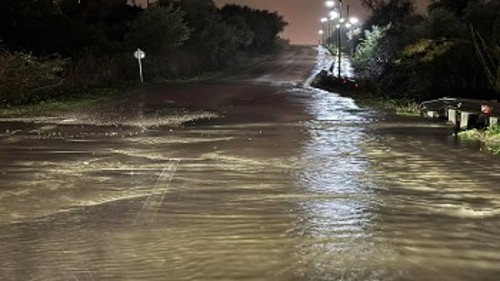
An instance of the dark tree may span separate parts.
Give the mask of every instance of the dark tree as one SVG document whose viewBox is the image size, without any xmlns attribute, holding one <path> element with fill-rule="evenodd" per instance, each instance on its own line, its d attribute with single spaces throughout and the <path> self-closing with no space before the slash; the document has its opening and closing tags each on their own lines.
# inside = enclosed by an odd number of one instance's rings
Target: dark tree
<svg viewBox="0 0 500 281">
<path fill-rule="evenodd" d="M 386 0 L 361 0 L 361 4 L 369 9 L 369 10 L 374 11 L 380 8 L 381 6 L 385 5 Z"/>
<path fill-rule="evenodd" d="M 369 20 L 369 24 L 390 23 L 389 27 L 382 35 L 368 37 L 357 51 L 358 56 L 355 61 L 358 73 L 376 82 L 385 94 L 400 96 L 411 96 L 418 99 L 432 98 L 446 96 L 457 96 L 473 98 L 491 98 L 493 91 L 500 92 L 500 1 L 473 0 L 467 1 L 449 1 L 445 0 L 435 1 L 429 10 L 429 15 L 423 20 L 414 14 L 409 1 L 388 0 L 390 1 L 364 1 L 366 6 L 371 7 L 373 15 Z M 375 56 L 377 60 L 370 59 Z"/>
<path fill-rule="evenodd" d="M 57 37 L 54 35 L 58 33 L 58 27 L 60 22 L 59 13 L 56 5 L 50 0 L 19 0 L 17 1 L 0 1 L 0 34 L 8 47 L 19 50 L 28 50 L 40 53 L 47 51 L 52 51 L 53 45 L 57 44 Z"/>
<path fill-rule="evenodd" d="M 138 17 L 142 10 L 140 8 L 127 5 L 127 0 L 111 0 L 107 1 L 97 0 L 81 0 L 80 4 L 73 0 L 62 0 L 60 6 L 64 24 L 68 28 L 64 29 L 65 47 L 68 51 L 89 48 L 103 52 L 115 52 L 123 50 L 124 46 L 125 35 L 129 32 L 129 27 L 132 21 Z"/>
<path fill-rule="evenodd" d="M 127 37 L 127 42 L 131 49 L 141 48 L 150 53 L 159 55 L 169 53 L 176 47 L 180 45 L 189 38 L 189 30 L 183 18 L 184 13 L 177 8 L 170 6 L 165 7 L 157 7 L 146 10 L 131 24 L 131 29 Z"/>
<path fill-rule="evenodd" d="M 403 51 L 407 45 L 416 41 L 418 37 L 418 32 L 415 27 L 422 21 L 420 16 L 416 15 L 413 1 L 407 0 L 388 0 L 386 1 L 365 1 L 365 5 L 371 7 L 372 13 L 364 25 L 364 29 L 368 31 L 373 29 L 373 32 L 365 32 L 361 39 L 364 43 L 359 46 L 355 60 L 357 69 L 356 71 L 365 78 L 376 81 L 381 90 L 387 95 L 398 95 L 409 92 L 411 87 L 410 74 L 405 65 L 397 63 Z"/>
<path fill-rule="evenodd" d="M 368 19 L 365 24 L 366 27 L 377 26 L 385 26 L 390 23 L 394 24 L 394 23 L 407 20 L 409 17 L 413 17 L 415 14 L 415 6 L 413 0 L 389 0 L 385 1 L 376 1 L 371 11 L 371 15 Z"/>
<path fill-rule="evenodd" d="M 452 12 L 459 17 L 463 16 L 464 11 L 470 3 L 476 3 L 482 1 L 480 0 L 432 0 L 430 5 L 429 6 L 429 10 L 431 10 L 439 8 L 443 8 L 448 10 Z"/>
<path fill-rule="evenodd" d="M 254 35 L 253 41 L 251 45 L 253 48 L 260 49 L 272 48 L 276 43 L 279 33 L 281 33 L 287 25 L 287 23 L 284 18 L 275 12 L 271 12 L 263 10 L 257 10 L 244 6 L 245 7 L 234 5 L 228 5 L 223 7 L 221 11 L 223 15 L 233 16 L 233 17 L 237 15 L 244 18 Z"/>
</svg>

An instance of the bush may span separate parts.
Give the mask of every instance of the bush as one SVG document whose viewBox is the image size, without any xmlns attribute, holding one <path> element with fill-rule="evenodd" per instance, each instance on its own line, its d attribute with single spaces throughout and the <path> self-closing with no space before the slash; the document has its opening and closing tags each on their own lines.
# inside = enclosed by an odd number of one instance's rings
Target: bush
<svg viewBox="0 0 500 281">
<path fill-rule="evenodd" d="M 128 45 L 133 49 L 140 48 L 144 50 L 149 54 L 158 55 L 168 54 L 176 47 L 180 45 L 189 38 L 190 31 L 187 25 L 184 21 L 184 12 L 171 6 L 165 7 L 157 7 L 146 10 L 131 24 L 130 32 L 126 37 Z"/>
<path fill-rule="evenodd" d="M 486 131 L 486 136 L 489 137 L 496 137 L 500 138 L 500 125 L 493 125 L 495 126 L 490 126 Z"/>
<path fill-rule="evenodd" d="M 4 52 L 0 54 L 0 101 L 3 105 L 8 104 L 26 102 L 36 98 L 34 92 L 45 89 L 58 84 L 62 83 L 62 73 L 67 63 L 66 59 L 57 58 L 39 58 L 30 54 L 22 53 L 16 53 Z"/>
<path fill-rule="evenodd" d="M 120 52 L 112 54 L 88 51 L 82 53 L 77 57 L 72 59 L 72 63 L 67 67 L 67 71 L 65 71 L 65 88 L 80 88 L 78 89 L 100 86 L 108 86 L 123 83 L 135 79 L 137 76 L 137 64 L 136 60 L 133 56 L 133 50 L 129 52 Z"/>
</svg>

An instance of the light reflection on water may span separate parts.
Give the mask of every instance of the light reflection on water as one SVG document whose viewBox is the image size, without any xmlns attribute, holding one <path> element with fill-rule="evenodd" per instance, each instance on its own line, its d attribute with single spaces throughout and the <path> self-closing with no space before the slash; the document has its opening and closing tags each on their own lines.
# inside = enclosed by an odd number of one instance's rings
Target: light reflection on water
<svg viewBox="0 0 500 281">
<path fill-rule="evenodd" d="M 389 279 L 393 273 L 387 271 L 387 263 L 393 256 L 390 247 L 375 239 L 373 231 L 374 219 L 376 215 L 372 212 L 377 199 L 368 176 L 369 163 L 360 148 L 362 142 L 367 138 L 363 124 L 370 118 L 370 113 L 362 111 L 350 99 L 344 98 L 321 91 L 308 89 L 311 93 L 309 108 L 315 116 L 315 120 L 307 124 L 310 139 L 304 146 L 299 157 L 303 164 L 296 174 L 297 180 L 303 194 L 317 194 L 317 198 L 301 200 L 298 205 L 303 217 L 302 232 L 305 241 L 296 246 L 298 254 L 302 259 L 306 269 L 299 274 L 306 280 L 375 280 L 379 278 Z"/>
</svg>

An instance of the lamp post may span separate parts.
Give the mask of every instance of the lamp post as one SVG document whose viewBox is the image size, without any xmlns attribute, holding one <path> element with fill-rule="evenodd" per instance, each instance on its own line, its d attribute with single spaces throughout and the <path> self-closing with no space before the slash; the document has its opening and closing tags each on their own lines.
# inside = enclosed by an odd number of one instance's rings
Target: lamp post
<svg viewBox="0 0 500 281">
<path fill-rule="evenodd" d="M 318 33 L 321 37 L 321 41 L 320 45 L 324 45 L 325 43 L 325 33 L 323 29 L 320 29 L 318 32 Z"/>
<path fill-rule="evenodd" d="M 339 20 L 340 24 L 338 27 L 337 31 L 338 37 L 338 78 L 342 77 L 341 76 L 341 32 L 342 24 L 344 20 L 342 17 L 342 13 L 343 5 L 342 0 L 339 0 L 339 12 L 340 16 Z"/>
<path fill-rule="evenodd" d="M 333 20 L 329 12 L 327 19 L 328 25 L 327 37 L 328 41 L 327 47 L 329 47 L 331 44 L 332 32 L 332 28 L 331 24 L 333 23 L 329 22 Z M 335 1 L 331 0 L 325 2 L 325 6 L 330 10 L 332 11 L 333 7 L 335 7 L 336 3 Z"/>
<path fill-rule="evenodd" d="M 360 30 L 358 27 L 359 19 L 355 17 L 350 17 L 345 25 L 347 29 L 349 29 L 350 34 L 347 34 L 347 38 L 350 40 L 352 40 L 358 33 L 359 35 Z M 354 45 L 349 45 L 348 48 L 349 54 L 352 56 L 354 53 Z"/>
<path fill-rule="evenodd" d="M 322 35 L 323 45 L 326 45 L 326 40 L 329 33 L 329 27 L 328 18 L 325 17 L 321 18 L 322 28 L 322 33 L 319 34 Z M 326 30 L 326 35 L 325 33 Z"/>
<path fill-rule="evenodd" d="M 342 13 L 343 5 L 342 0 L 337 0 L 339 4 L 338 8 L 337 9 L 333 9 L 336 5 L 336 1 L 327 1 L 325 2 L 325 6 L 330 10 L 328 14 L 328 18 L 332 21 L 338 20 L 341 23 L 343 22 Z M 338 24 L 336 25 L 337 29 L 337 45 L 338 67 L 338 75 L 340 78 L 341 72 L 341 58 L 340 60 L 341 54 L 341 25 Z M 330 29 L 328 33 L 330 40 L 332 36 L 332 33 Z"/>
<path fill-rule="evenodd" d="M 322 18 L 322 23 L 327 22 L 327 37 L 328 41 L 327 46 L 331 45 L 330 44 L 333 33 L 333 24 L 336 29 L 337 33 L 336 34 L 337 40 L 336 53 L 338 61 L 338 77 L 342 76 L 341 75 L 341 62 L 342 40 L 342 28 L 344 27 L 350 29 L 360 21 L 356 18 L 349 18 L 349 4 L 347 7 L 347 15 L 344 19 L 343 14 L 343 0 L 337 0 L 335 1 L 326 1 L 325 6 L 329 9 L 327 18 Z M 338 2 L 338 7 L 336 3 L 336 2 Z"/>
<path fill-rule="evenodd" d="M 333 33 L 334 27 L 333 29 L 334 22 L 340 18 L 340 13 L 336 10 L 332 10 L 328 13 L 328 17 L 331 22 L 330 25 L 330 38 L 333 38 Z"/>
</svg>

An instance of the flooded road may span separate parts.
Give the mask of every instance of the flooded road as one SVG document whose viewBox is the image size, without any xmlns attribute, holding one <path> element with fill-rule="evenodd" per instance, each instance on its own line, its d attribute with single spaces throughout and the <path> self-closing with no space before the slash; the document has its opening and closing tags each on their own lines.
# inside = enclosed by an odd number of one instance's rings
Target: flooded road
<svg viewBox="0 0 500 281">
<path fill-rule="evenodd" d="M 374 111 L 361 109 L 350 99 L 308 87 L 303 83 L 326 59 L 314 49 L 303 47 L 290 50 L 280 57 L 223 80 L 191 85 L 175 85 L 148 93 L 137 107 L 130 101 L 128 108 L 145 108 L 159 100 L 168 100 L 187 107 L 201 108 L 220 113 L 224 118 L 177 128 L 106 125 L 99 126 L 13 122 L 0 122 L 0 280 L 362 280 L 499 280 L 500 269 L 500 158 L 476 151 L 477 147 L 456 143 L 445 125 L 417 119 L 401 119 Z"/>
</svg>

